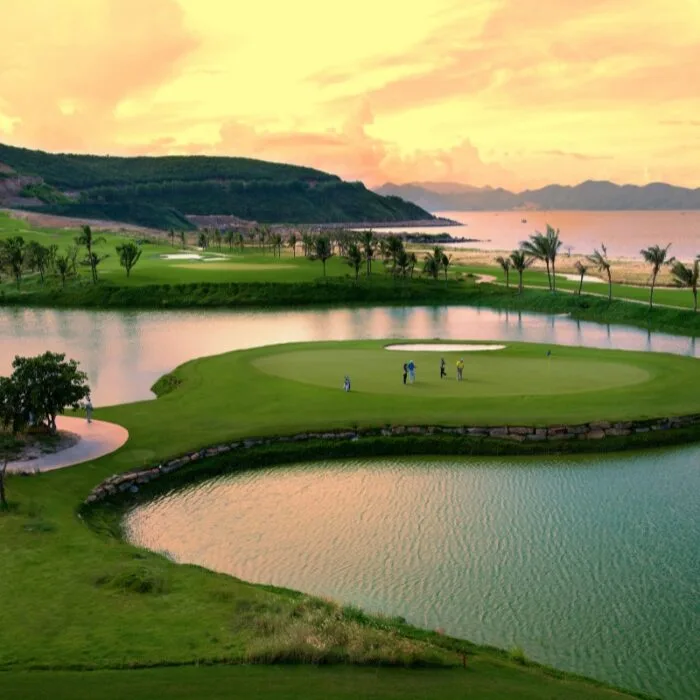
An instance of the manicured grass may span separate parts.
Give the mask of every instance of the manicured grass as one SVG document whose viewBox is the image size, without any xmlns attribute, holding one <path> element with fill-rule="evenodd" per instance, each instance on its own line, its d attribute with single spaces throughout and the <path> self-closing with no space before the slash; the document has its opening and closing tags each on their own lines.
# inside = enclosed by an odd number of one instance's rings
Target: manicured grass
<svg viewBox="0 0 700 700">
<path fill-rule="evenodd" d="M 123 671 L 12 673 L 0 675 L 4 700 L 31 700 L 45 697 L 54 700 L 92 700 L 98 697 L 104 700 L 151 700 L 159 696 L 174 700 L 227 700 L 234 698 L 261 700 L 324 700 L 329 697 L 338 700 L 434 700 L 462 700 L 466 698 L 477 700 L 556 700 L 599 700 L 632 697 L 623 693 L 574 681 L 562 681 L 531 672 L 513 664 L 480 659 L 470 664 L 469 669 L 448 671 L 352 668 L 346 667 L 278 667 L 240 666 L 162 668 L 127 672 Z"/>
<path fill-rule="evenodd" d="M 460 667 L 462 651 L 468 652 L 470 671 L 420 671 L 415 677 L 380 673 L 375 696 L 362 680 L 375 672 L 363 671 L 354 692 L 371 697 L 407 697 L 423 688 L 427 697 L 458 697 L 466 678 L 477 697 L 607 697 L 611 694 L 579 680 L 559 681 L 538 666 L 519 666 L 502 653 L 407 627 L 399 620 L 368 617 L 350 609 L 289 592 L 253 585 L 194 566 L 178 565 L 86 526 L 75 510 L 93 486 L 108 475 L 239 436 L 285 433 L 312 428 L 411 422 L 513 421 L 527 424 L 540 419 L 555 423 L 565 419 L 685 412 L 699 409 L 696 393 L 700 370 L 697 360 L 672 356 L 553 347 L 552 359 L 544 358 L 549 346 L 512 344 L 505 350 L 466 356 L 467 363 L 478 363 L 488 381 L 508 389 L 499 397 L 471 401 L 455 393 L 457 382 L 423 378 L 414 386 L 401 386 L 400 367 L 406 354 L 383 350 L 381 342 L 281 346 L 231 353 L 184 364 L 160 385 L 171 389 L 158 400 L 102 409 L 97 417 L 122 423 L 130 432 L 130 440 L 121 450 L 100 460 L 30 478 L 11 476 L 7 483 L 12 509 L 0 516 L 0 599 L 12 602 L 3 606 L 0 630 L 0 670 L 97 669 L 201 663 L 289 660 L 363 661 L 401 664 L 428 663 Z M 373 365 L 386 394 L 310 384 L 319 368 L 318 357 L 301 357 L 297 379 L 276 377 L 254 364 L 273 357 L 273 368 L 321 347 L 330 357 L 347 352 L 361 379 L 364 364 Z M 642 381 L 609 391 L 603 389 L 567 394 L 559 374 L 555 392 L 536 394 L 540 381 L 527 384 L 532 395 L 507 395 L 512 377 L 503 376 L 505 363 L 526 364 L 543 384 L 549 367 L 561 360 L 571 373 L 596 371 Z M 197 670 L 169 670 L 114 676 L 113 682 L 102 681 L 103 693 L 131 686 L 135 697 L 155 687 L 192 686 Z M 71 677 L 89 693 L 100 677 L 41 673 L 27 676 L 6 675 L 3 690 L 17 683 L 18 694 L 51 688 L 55 698 L 75 690 Z M 280 697 L 311 669 L 271 669 L 269 697 Z M 334 666 L 311 693 L 347 692 L 349 669 Z M 243 697 L 256 695 L 255 669 L 204 669 L 238 679 Z M 414 353 L 414 361 L 436 367 L 439 355 Z M 206 681 L 202 692 L 216 698 L 217 684 Z M 322 651 L 307 641 L 321 637 L 327 645 Z M 333 358 L 324 370 L 330 382 Z M 382 376 L 389 365 L 399 370 Z M 458 387 L 470 392 L 469 380 Z M 634 408 L 625 410 L 620 396 Z"/>
</svg>

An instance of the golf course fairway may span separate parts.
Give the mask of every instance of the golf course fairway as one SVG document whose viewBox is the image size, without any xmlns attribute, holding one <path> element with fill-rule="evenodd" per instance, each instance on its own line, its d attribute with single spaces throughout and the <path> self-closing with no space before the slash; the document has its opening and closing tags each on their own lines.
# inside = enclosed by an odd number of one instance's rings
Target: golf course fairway
<svg viewBox="0 0 700 700">
<path fill-rule="evenodd" d="M 215 678 L 237 684 L 239 697 L 292 698 L 283 688 L 304 688 L 307 697 L 392 697 L 559 698 L 595 699 L 634 696 L 527 662 L 516 649 L 511 654 L 409 627 L 400 620 L 367 616 L 359 611 L 291 592 L 248 583 L 195 566 L 177 565 L 160 555 L 135 548 L 99 525 L 99 512 L 110 513 L 110 503 L 96 505 L 98 527 L 91 527 L 75 513 L 93 487 L 111 475 L 146 466 L 228 440 L 257 436 L 289 435 L 303 431 L 396 425 L 548 425 L 600 420 L 629 420 L 700 413 L 700 364 L 697 359 L 661 354 L 517 343 L 489 352 L 449 351 L 396 352 L 384 348 L 401 340 L 282 344 L 189 361 L 161 379 L 155 387 L 159 399 L 98 409 L 96 418 L 124 426 L 130 439 L 116 452 L 98 460 L 30 478 L 8 476 L 9 511 L 0 515 L 0 599 L 7 601 L 0 614 L 0 668 L 7 697 L 88 697 L 98 686 L 101 697 L 149 697 L 158 692 L 185 698 L 176 686 L 201 688 L 200 698 L 224 697 Z M 169 668 L 199 664 L 310 662 L 336 664 L 322 671 L 290 667 Z M 451 667 L 414 670 L 351 669 L 348 664 Z M 416 365 L 416 383 L 403 385 L 401 366 L 411 358 Z M 233 470 L 246 464 L 231 453 L 201 463 L 217 462 Z M 464 382 L 455 380 L 455 362 L 465 357 Z M 440 380 L 439 358 L 445 357 L 448 377 Z M 325 647 L 313 646 L 319 634 L 329 636 Z M 351 392 L 343 392 L 344 376 L 351 377 Z M 138 667 L 163 667 L 156 670 L 116 671 Z M 278 456 L 293 446 L 276 445 Z"/>
</svg>

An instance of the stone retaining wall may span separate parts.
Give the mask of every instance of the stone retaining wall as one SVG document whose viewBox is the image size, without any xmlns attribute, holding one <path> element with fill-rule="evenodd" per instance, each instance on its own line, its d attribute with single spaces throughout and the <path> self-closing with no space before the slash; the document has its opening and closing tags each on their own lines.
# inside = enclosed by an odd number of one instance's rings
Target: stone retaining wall
<svg viewBox="0 0 700 700">
<path fill-rule="evenodd" d="M 440 434 L 478 436 L 520 442 L 532 441 L 554 443 L 567 440 L 602 440 L 608 437 L 628 436 L 635 434 L 675 429 L 700 424 L 700 413 L 681 417 L 619 422 L 598 421 L 577 425 L 554 425 L 546 427 L 504 426 L 497 427 L 475 426 L 448 427 L 442 426 L 388 426 L 384 428 L 372 428 L 340 431 L 306 432 L 291 436 L 282 436 L 262 438 L 248 438 L 203 449 L 172 459 L 155 467 L 131 471 L 110 477 L 95 487 L 87 498 L 85 503 L 93 503 L 125 491 L 137 491 L 139 486 L 175 471 L 193 462 L 210 457 L 260 446 L 316 440 L 335 441 L 356 441 L 364 437 L 415 435 L 436 435 Z"/>
</svg>

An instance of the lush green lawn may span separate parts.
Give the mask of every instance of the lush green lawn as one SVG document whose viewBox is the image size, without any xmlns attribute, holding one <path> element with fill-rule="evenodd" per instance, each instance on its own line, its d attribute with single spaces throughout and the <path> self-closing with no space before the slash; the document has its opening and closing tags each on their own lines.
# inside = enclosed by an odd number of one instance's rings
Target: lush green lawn
<svg viewBox="0 0 700 700">
<path fill-rule="evenodd" d="M 329 697 L 338 700 L 435 700 L 462 700 L 466 698 L 477 700 L 597 700 L 631 697 L 626 694 L 574 681 L 561 681 L 503 662 L 481 659 L 470 664 L 469 670 L 440 671 L 338 667 L 288 667 L 233 666 L 164 668 L 134 671 L 50 672 L 0 674 L 4 700 L 32 700 L 42 698 L 57 700 L 92 700 L 99 697 L 103 700 L 150 700 L 161 697 L 177 700 L 227 700 L 234 698 L 261 700 L 324 700 Z"/>
<path fill-rule="evenodd" d="M 98 267 L 100 284 L 112 287 L 139 287 L 152 285 L 202 283 L 300 283 L 316 281 L 323 277 L 322 263 L 304 258 L 300 244 L 295 257 L 290 249 L 283 247 L 281 257 L 272 256 L 272 250 L 246 246 L 241 250 L 223 244 L 221 248 L 211 247 L 203 254 L 206 260 L 166 259 L 168 255 L 198 254 L 197 250 L 189 248 L 183 252 L 177 240 L 174 247 L 168 241 L 156 240 L 143 244 L 143 255 L 128 278 L 120 264 L 114 247 L 126 240 L 123 236 L 107 233 L 95 234 L 106 239 L 94 249 L 100 254 L 109 255 Z M 45 245 L 57 244 L 62 251 L 72 244 L 77 231 L 38 228 L 0 213 L 0 238 L 21 234 L 27 241 L 35 240 Z M 660 288 L 655 291 L 655 303 L 692 309 L 692 296 L 689 290 Z M 613 284 L 613 298 L 647 302 L 649 295 L 649 288 Z M 493 275 L 500 281 L 504 280 L 502 270 L 495 264 L 491 266 L 453 266 L 450 277 L 467 273 Z M 326 275 L 335 278 L 352 278 L 355 274 L 341 257 L 333 256 L 326 264 Z M 524 274 L 525 286 L 547 287 L 547 273 L 529 268 Z M 584 293 L 607 295 L 607 285 L 586 282 L 583 287 Z M 38 274 L 31 273 L 26 276 L 23 287 L 26 293 L 40 288 Z M 557 277 L 557 285 L 562 290 L 578 290 L 578 282 Z M 79 279 L 67 282 L 69 287 L 89 283 L 89 271 L 83 267 Z M 383 264 L 378 259 L 374 264 L 374 277 L 383 277 Z M 6 274 L 0 282 L 0 289 L 13 287 L 13 282 Z M 48 279 L 44 286 L 60 287 L 58 280 Z M 511 284 L 517 286 L 517 274 L 512 273 Z M 196 234 L 189 234 L 189 243 L 195 243 Z M 419 276 L 422 261 L 414 273 Z"/>
<path fill-rule="evenodd" d="M 694 359 L 661 355 L 553 347 L 551 360 L 544 355 L 549 346 L 512 344 L 505 350 L 467 355 L 467 376 L 478 367 L 483 381 L 501 389 L 500 396 L 467 398 L 477 382 L 438 379 L 438 353 L 413 353 L 419 369 L 416 386 L 401 385 L 401 365 L 407 355 L 382 349 L 382 342 L 279 346 L 232 353 L 187 363 L 173 373 L 181 384 L 158 400 L 100 409 L 96 417 L 121 423 L 131 432 L 129 442 L 117 452 L 98 461 L 33 477 L 9 477 L 10 512 L 0 515 L 0 599 L 4 601 L 0 631 L 0 669 L 97 669 L 201 662 L 317 658 L 307 639 L 330 634 L 329 658 L 357 660 L 376 657 L 408 663 L 415 659 L 460 666 L 457 641 L 445 645 L 433 635 L 409 631 L 397 622 L 368 619 L 342 607 L 255 586 L 193 566 L 176 566 L 164 558 L 89 529 L 75 511 L 92 487 L 108 475 L 238 436 L 245 436 L 356 424 L 499 422 L 527 423 L 697 411 L 700 364 Z M 470 672 L 419 672 L 416 676 L 384 673 L 370 683 L 374 671 L 361 671 L 353 687 L 343 666 L 316 677 L 318 698 L 331 692 L 380 697 L 404 696 L 460 697 L 464 680 L 478 697 L 608 697 L 606 693 L 582 682 L 547 679 L 540 668 L 513 665 L 505 656 L 464 643 L 462 647 L 470 652 Z M 243 697 L 266 697 L 255 683 L 269 682 L 269 697 L 285 697 L 283 688 L 301 687 L 316 670 L 274 669 L 269 677 L 256 669 L 170 670 L 110 676 L 8 675 L 0 683 L 22 697 L 50 688 L 54 697 L 89 695 L 97 686 L 117 697 L 128 684 L 136 696 L 174 685 L 185 690 L 206 676 L 201 697 L 217 697 L 218 686 L 206 672 L 234 679 Z M 352 365 L 356 389 L 346 395 L 334 380 L 341 381 L 347 364 Z M 293 366 L 294 379 L 269 373 Z M 580 375 L 596 382 L 596 390 L 585 390 Z M 603 389 L 600 376 L 618 388 Z M 363 390 L 362 381 L 377 382 L 371 390 Z M 518 391 L 510 385 L 522 379 Z"/>
</svg>

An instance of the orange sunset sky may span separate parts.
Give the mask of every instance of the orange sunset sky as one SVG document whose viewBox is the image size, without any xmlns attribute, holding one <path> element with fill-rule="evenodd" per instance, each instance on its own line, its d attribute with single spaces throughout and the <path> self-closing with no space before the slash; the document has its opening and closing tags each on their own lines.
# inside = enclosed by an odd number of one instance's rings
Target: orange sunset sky
<svg viewBox="0 0 700 700">
<path fill-rule="evenodd" d="M 700 186 L 700 0 L 296 0 L 0 0 L 0 142 L 53 151 L 137 154 L 201 153 L 245 156 L 310 165 L 374 186 L 387 182 L 439 180 L 517 188 L 535 187 L 554 182 L 573 184 L 589 178 L 641 184 L 660 180 L 692 187 Z"/>
</svg>

